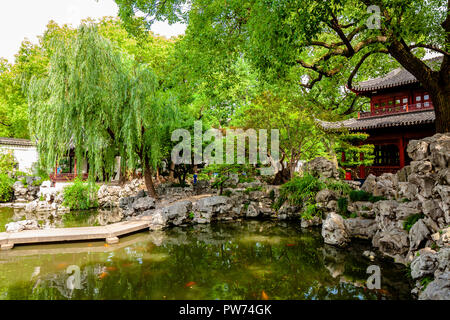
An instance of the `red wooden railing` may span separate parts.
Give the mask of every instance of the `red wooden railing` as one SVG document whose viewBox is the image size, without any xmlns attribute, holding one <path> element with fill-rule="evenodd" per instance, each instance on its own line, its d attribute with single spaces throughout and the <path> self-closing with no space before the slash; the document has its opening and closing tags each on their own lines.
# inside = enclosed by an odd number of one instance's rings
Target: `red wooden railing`
<svg viewBox="0 0 450 320">
<path fill-rule="evenodd" d="M 63 173 L 59 174 L 50 174 L 50 180 L 53 182 L 66 182 L 73 181 L 76 177 L 80 177 L 83 180 L 87 180 L 88 178 L 88 174 L 86 173 L 79 175 L 78 175 L 74 173 Z"/>
<path fill-rule="evenodd" d="M 359 112 L 358 117 L 359 119 L 363 118 L 367 118 L 386 115 L 393 114 L 397 114 L 425 110 L 434 109 L 432 102 L 421 102 L 423 103 L 409 104 L 399 105 L 382 108 L 378 108 L 370 111 L 364 112 Z"/>
</svg>

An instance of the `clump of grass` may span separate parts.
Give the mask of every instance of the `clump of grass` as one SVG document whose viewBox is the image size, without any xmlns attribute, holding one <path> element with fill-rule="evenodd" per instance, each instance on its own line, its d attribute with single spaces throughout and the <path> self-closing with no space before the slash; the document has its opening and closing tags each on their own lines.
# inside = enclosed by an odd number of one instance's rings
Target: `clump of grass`
<svg viewBox="0 0 450 320">
<path fill-rule="evenodd" d="M 419 213 L 411 216 L 406 219 L 403 224 L 403 229 L 407 231 L 409 231 L 416 222 L 421 219 L 424 218 L 424 214 L 423 213 Z"/>
<path fill-rule="evenodd" d="M 262 190 L 262 186 L 257 186 L 255 187 L 249 187 L 244 190 L 244 193 L 248 194 L 253 191 L 260 191 Z"/>
<path fill-rule="evenodd" d="M 363 201 L 368 201 L 374 203 L 378 201 L 385 200 L 386 200 L 386 198 L 381 196 L 375 196 L 370 193 L 363 190 L 353 190 L 349 192 L 349 197 L 352 202 Z"/>
</svg>

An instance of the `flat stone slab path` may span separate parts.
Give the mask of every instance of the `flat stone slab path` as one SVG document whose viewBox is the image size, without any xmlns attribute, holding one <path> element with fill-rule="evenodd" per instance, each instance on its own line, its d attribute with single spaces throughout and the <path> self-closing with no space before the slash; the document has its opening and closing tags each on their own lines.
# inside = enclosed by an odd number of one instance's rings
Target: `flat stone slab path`
<svg viewBox="0 0 450 320">
<path fill-rule="evenodd" d="M 71 241 L 94 240 L 105 239 L 106 242 L 110 244 L 114 244 L 119 242 L 119 236 L 121 236 L 149 228 L 149 221 L 151 217 L 147 216 L 142 216 L 133 220 L 126 221 L 104 226 L 86 227 L 63 228 L 59 228 L 39 230 L 27 230 L 14 233 L 8 233 L 6 232 L 0 233 L 0 244 L 1 250 L 10 250 L 17 244 L 30 244 L 37 243 L 60 242 Z"/>
</svg>

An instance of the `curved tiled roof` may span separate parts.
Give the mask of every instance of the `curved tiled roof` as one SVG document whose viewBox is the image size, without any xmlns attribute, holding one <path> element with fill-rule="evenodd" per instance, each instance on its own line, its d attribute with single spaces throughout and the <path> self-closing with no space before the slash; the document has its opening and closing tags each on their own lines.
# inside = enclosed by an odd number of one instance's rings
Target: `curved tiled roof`
<svg viewBox="0 0 450 320">
<path fill-rule="evenodd" d="M 12 138 L 0 137 L 0 145 L 17 146 L 23 146 L 28 147 L 35 146 L 35 145 L 32 141 L 25 139 Z"/>
<path fill-rule="evenodd" d="M 328 122 L 319 120 L 319 124 L 326 130 L 336 130 L 344 128 L 352 130 L 360 130 L 380 128 L 385 127 L 408 126 L 420 124 L 431 123 L 435 122 L 435 115 L 434 110 L 429 110 L 425 111 L 421 111 L 404 113 L 392 115 L 386 115 L 377 117 L 373 117 L 361 119 L 352 119 L 335 122 Z"/>
<path fill-rule="evenodd" d="M 413 75 L 403 68 L 398 68 L 388 73 L 388 74 L 383 77 L 376 78 L 361 82 L 354 86 L 353 90 L 359 92 L 364 92 L 400 86 L 413 83 L 420 83 Z M 428 65 L 430 65 L 434 70 L 434 66 L 431 64 L 442 62 L 442 56 L 438 56 L 423 61 Z"/>
</svg>

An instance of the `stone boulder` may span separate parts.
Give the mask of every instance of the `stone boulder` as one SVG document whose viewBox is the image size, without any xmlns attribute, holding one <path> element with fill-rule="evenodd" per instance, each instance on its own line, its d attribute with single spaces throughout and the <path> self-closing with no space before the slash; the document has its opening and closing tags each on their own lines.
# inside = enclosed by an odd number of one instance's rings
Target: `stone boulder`
<svg viewBox="0 0 450 320">
<path fill-rule="evenodd" d="M 376 232 L 378 227 L 377 223 L 374 219 L 354 218 L 351 218 L 343 220 L 350 237 L 353 237 L 367 239 L 372 239 Z"/>
<path fill-rule="evenodd" d="M 398 262 L 405 262 L 405 257 L 409 250 L 409 240 L 408 233 L 402 229 L 392 227 L 383 231 L 377 231 L 372 240 L 372 245 L 379 248 L 382 253 L 393 258 L 398 259 Z"/>
<path fill-rule="evenodd" d="M 441 274 L 428 284 L 426 288 L 419 296 L 419 300 L 450 300 L 450 271 L 445 273 Z"/>
<path fill-rule="evenodd" d="M 420 219 L 412 226 L 409 232 L 410 251 L 414 251 L 416 250 L 429 239 L 430 233 L 430 232 L 423 220 L 424 219 Z"/>
<path fill-rule="evenodd" d="M 304 164 L 305 171 L 308 172 L 314 176 L 319 177 L 321 177 L 339 179 L 339 173 L 337 168 L 333 162 L 323 157 L 318 157 Z"/>
<path fill-rule="evenodd" d="M 419 255 L 415 257 L 410 266 L 411 270 L 411 276 L 414 280 L 419 279 L 425 276 L 434 274 L 439 264 L 437 258 L 437 253 L 430 251 L 423 251 L 418 253 Z"/>
<path fill-rule="evenodd" d="M 135 212 L 143 212 L 155 208 L 155 201 L 152 197 L 146 196 L 145 197 L 139 198 L 135 200 L 131 206 Z"/>
<path fill-rule="evenodd" d="M 211 196 L 209 197 L 202 198 L 193 204 L 194 218 L 193 222 L 200 223 L 208 223 L 214 220 L 219 220 L 224 217 L 234 218 L 230 216 L 231 209 L 233 208 L 233 201 L 229 197 L 221 196 Z"/>
<path fill-rule="evenodd" d="M 345 246 L 350 240 L 350 235 L 347 229 L 343 217 L 333 212 L 332 212 L 327 215 L 327 218 L 323 221 L 322 228 L 322 235 L 325 243 L 341 247 Z"/>
<path fill-rule="evenodd" d="M 320 226 L 322 224 L 322 220 L 320 217 L 316 216 L 315 216 L 310 219 L 302 218 L 301 219 L 301 228 L 307 228 L 316 226 Z"/>
</svg>

